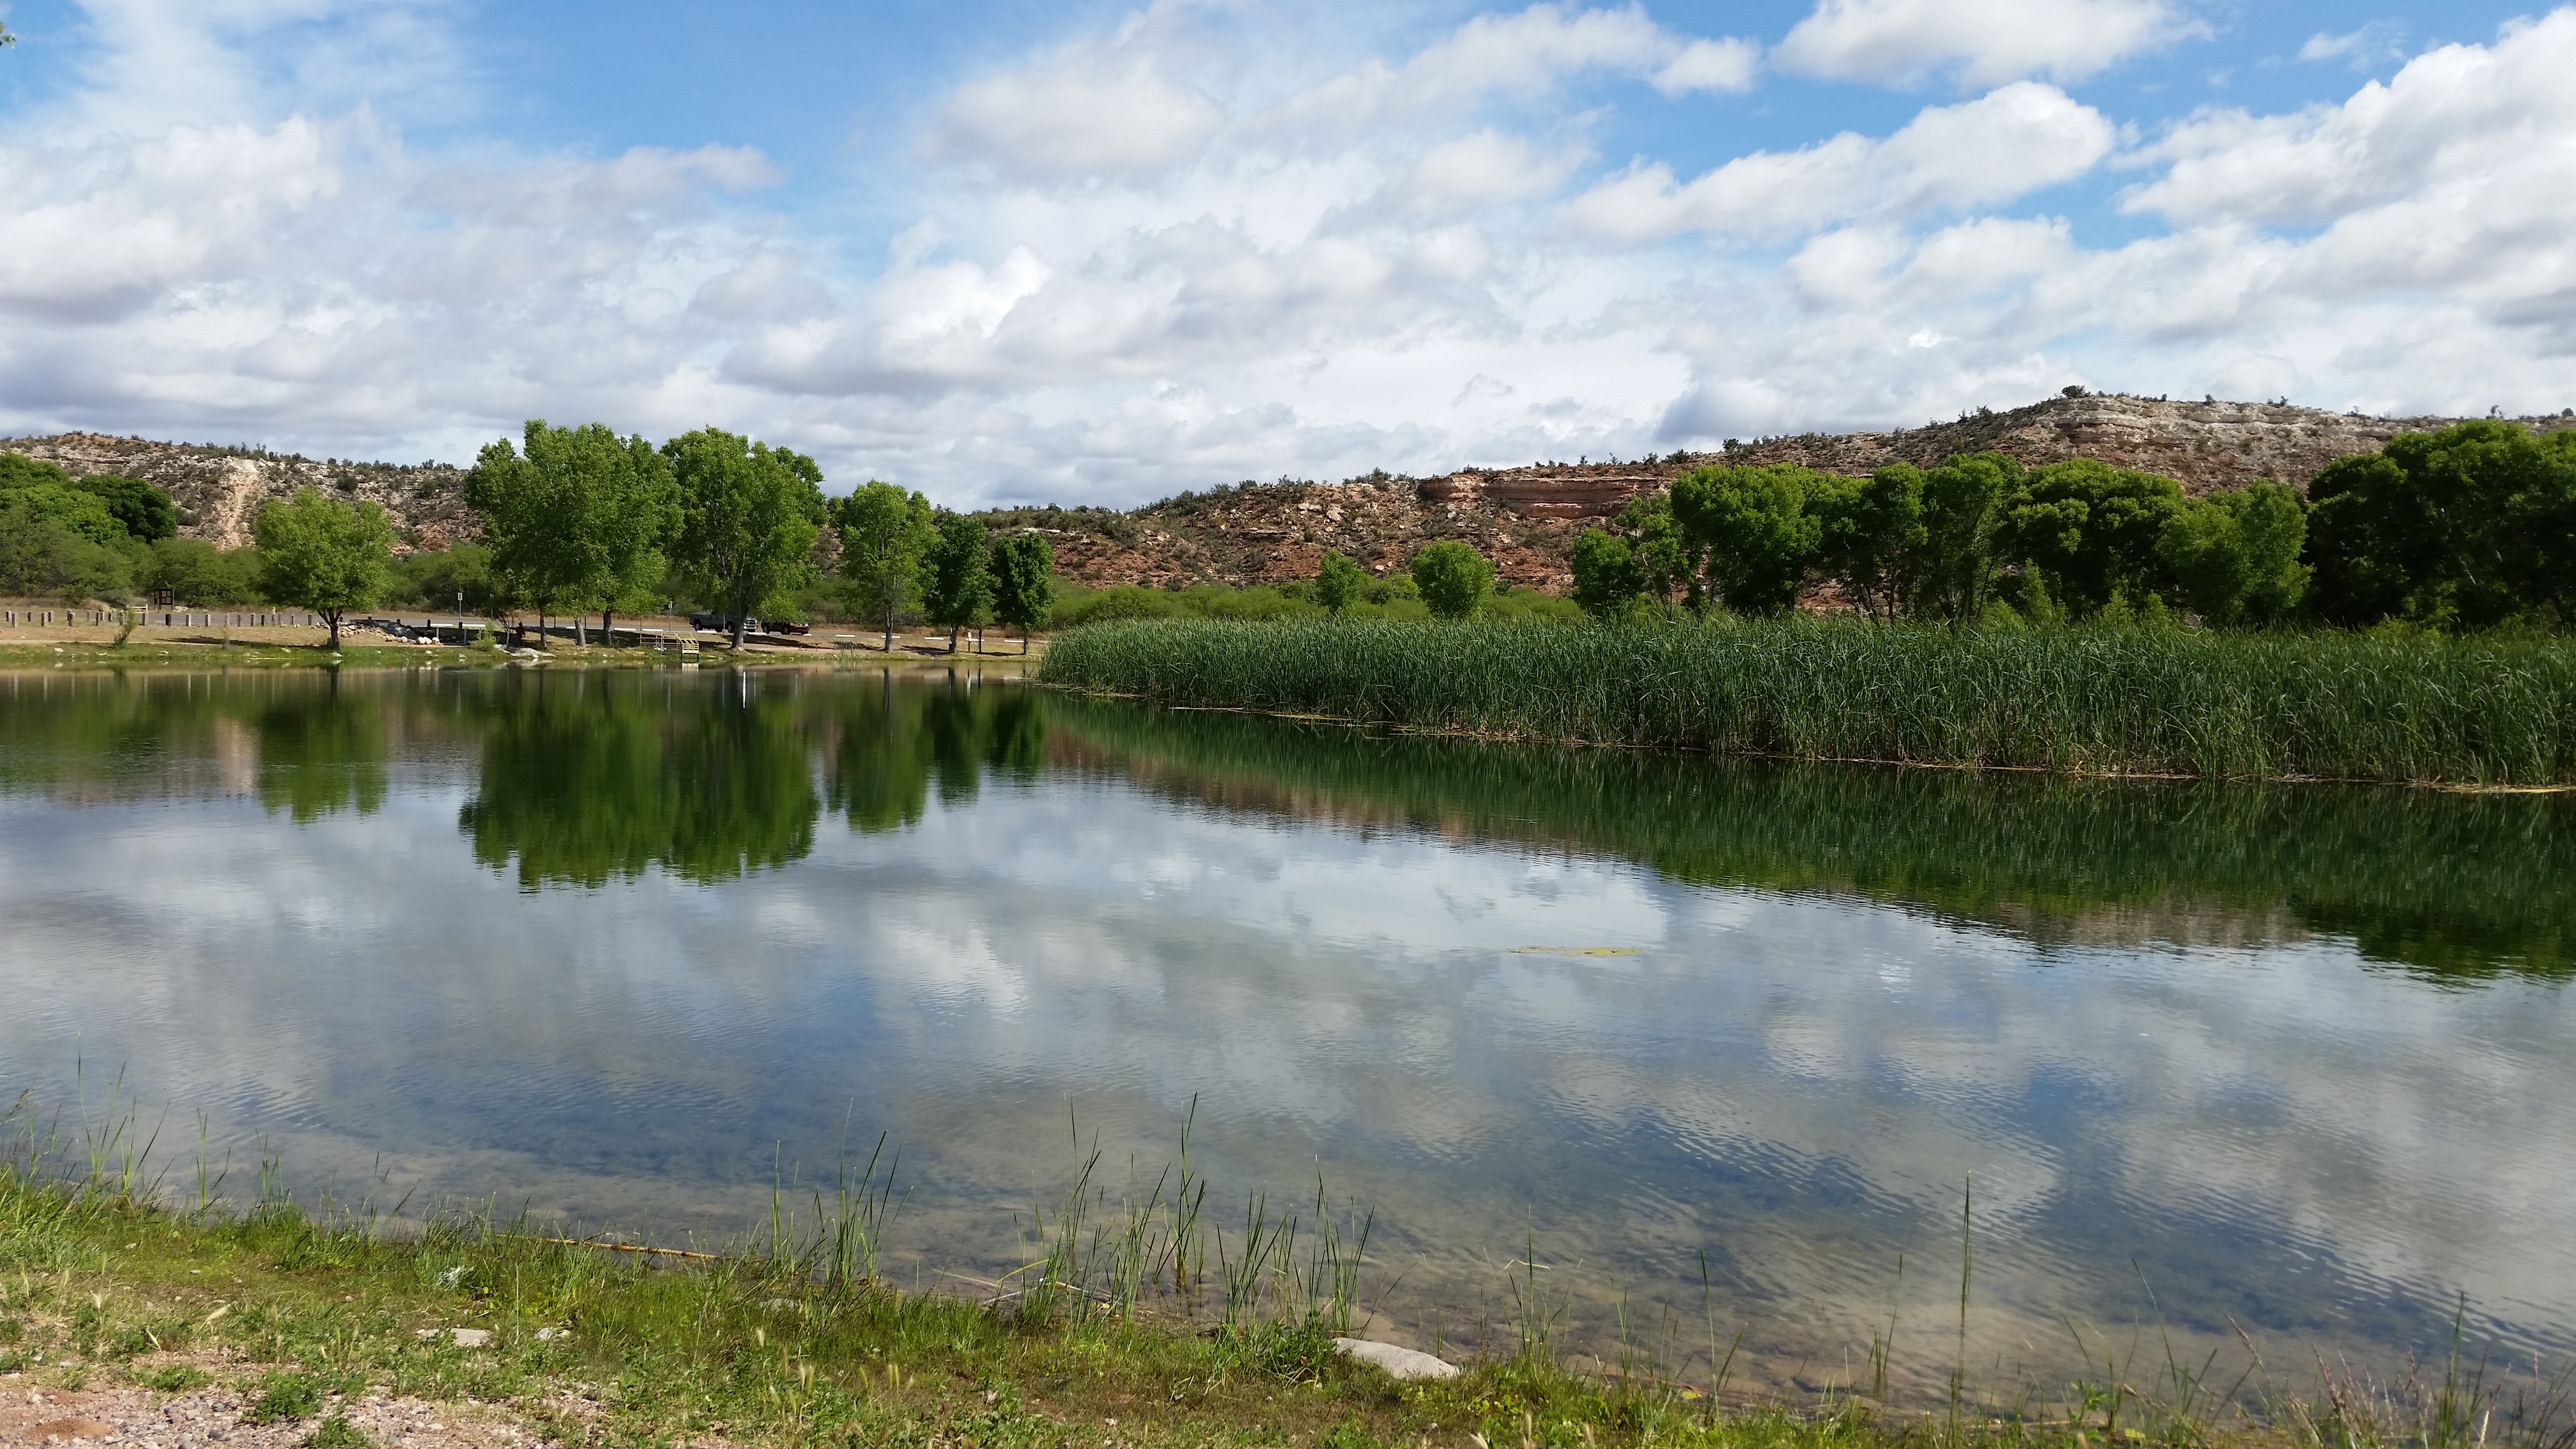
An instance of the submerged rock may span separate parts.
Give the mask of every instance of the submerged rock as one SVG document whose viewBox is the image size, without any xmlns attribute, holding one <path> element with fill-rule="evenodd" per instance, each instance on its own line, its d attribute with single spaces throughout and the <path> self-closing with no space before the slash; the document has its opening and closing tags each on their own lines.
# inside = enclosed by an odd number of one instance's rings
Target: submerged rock
<svg viewBox="0 0 2576 1449">
<path fill-rule="evenodd" d="M 1335 1338 L 1334 1344 L 1337 1351 L 1360 1361 L 1375 1364 L 1400 1381 L 1452 1378 L 1462 1372 L 1459 1368 L 1430 1354 L 1383 1342 L 1350 1338 Z"/>
</svg>

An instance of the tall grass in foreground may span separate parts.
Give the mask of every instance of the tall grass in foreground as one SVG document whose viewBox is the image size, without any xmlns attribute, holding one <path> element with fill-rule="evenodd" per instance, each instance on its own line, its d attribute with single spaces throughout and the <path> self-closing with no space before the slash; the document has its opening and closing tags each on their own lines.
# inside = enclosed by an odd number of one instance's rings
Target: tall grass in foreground
<svg viewBox="0 0 2576 1449">
<path fill-rule="evenodd" d="M 1663 626 L 1412 626 L 1365 621 L 1119 623 L 1075 631 L 1056 641 L 1039 674 L 1046 683 L 1185 706 L 1237 708 L 1496 737 L 1699 750 L 1790 758 L 2244 779 L 2322 778 L 2486 785 L 2576 784 L 2576 646 L 2554 640 L 2110 629 L 1961 630 L 1796 618 Z"/>
</svg>

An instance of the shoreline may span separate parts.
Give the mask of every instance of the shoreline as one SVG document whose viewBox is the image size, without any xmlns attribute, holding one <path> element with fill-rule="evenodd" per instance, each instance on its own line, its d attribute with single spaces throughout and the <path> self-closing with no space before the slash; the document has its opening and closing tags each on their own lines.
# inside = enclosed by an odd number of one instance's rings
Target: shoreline
<svg viewBox="0 0 2576 1449">
<path fill-rule="evenodd" d="M 1328 1445 L 1335 1449 L 1725 1445 L 1753 1449 L 2091 1449 L 2098 1443 L 2438 1449 L 2417 1427 L 2440 1404 L 2470 1421 L 2507 1403 L 2505 1383 L 2322 1384 L 2313 1402 L 2296 1392 L 2187 1382 L 2167 1399 L 2124 1383 L 2107 1404 L 2081 1386 L 2000 1396 L 1954 1388 L 1944 1409 L 1897 1409 L 1871 1397 L 1867 1366 L 1800 1403 L 1732 1387 L 1723 1336 L 1671 1363 L 1644 1344 L 1588 1366 L 1551 1355 L 1543 1323 L 1509 1357 L 1457 1363 L 1455 1376 L 1400 1380 L 1349 1352 L 1348 1337 L 1384 1342 L 1348 1292 L 1282 1276 L 1240 1313 L 1234 1284 L 1206 1286 L 1227 1308 L 1181 1311 L 1097 1285 L 1069 1238 L 978 1296 L 903 1290 L 871 1274 L 877 1218 L 859 1204 L 794 1241 L 753 1237 L 717 1253 L 658 1254 L 471 1215 L 433 1215 L 416 1233 L 393 1232 L 367 1207 L 308 1212 L 276 1197 L 243 1214 L 155 1205 L 113 1176 L 84 1183 L 40 1181 L 0 1165 L 0 1444 L 145 1431 L 186 1421 L 263 1449 L 366 1449 L 383 1444 L 778 1445 Z M 2566 1432 L 2564 1401 L 2494 1426 L 2497 1449 L 2545 1449 Z"/>
</svg>

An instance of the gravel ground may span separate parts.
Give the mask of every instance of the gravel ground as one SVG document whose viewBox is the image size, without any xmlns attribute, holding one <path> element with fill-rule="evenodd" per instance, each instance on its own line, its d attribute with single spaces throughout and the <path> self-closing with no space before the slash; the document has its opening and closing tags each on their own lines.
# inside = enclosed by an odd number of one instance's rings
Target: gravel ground
<svg viewBox="0 0 2576 1449">
<path fill-rule="evenodd" d="M 322 1418 L 261 1424 L 245 1423 L 241 1395 L 219 1384 L 179 1394 L 164 1394 L 141 1388 L 65 1389 L 37 1386 L 16 1373 L 0 1376 L 0 1446 L 95 1444 L 153 1449 L 187 1449 L 220 1443 L 230 1449 L 291 1449 L 312 1434 Z M 535 1429 L 506 1409 L 493 1405 L 387 1397 L 373 1390 L 357 1400 L 329 1399 L 322 1414 L 337 1413 L 386 1449 L 526 1449 L 539 1441 Z M 169 1362 L 192 1362 L 211 1371 L 220 1364 L 173 1357 Z"/>
</svg>

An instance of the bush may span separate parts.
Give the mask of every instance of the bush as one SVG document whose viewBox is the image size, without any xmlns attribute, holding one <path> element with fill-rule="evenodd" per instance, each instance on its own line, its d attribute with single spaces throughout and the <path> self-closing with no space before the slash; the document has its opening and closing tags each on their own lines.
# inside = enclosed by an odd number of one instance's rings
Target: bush
<svg viewBox="0 0 2576 1449">
<path fill-rule="evenodd" d="M 138 563 L 148 566 L 151 554 L 118 530 L 118 544 L 102 543 L 23 502 L 0 503 L 0 596 L 124 600 L 133 594 Z"/>
</svg>

